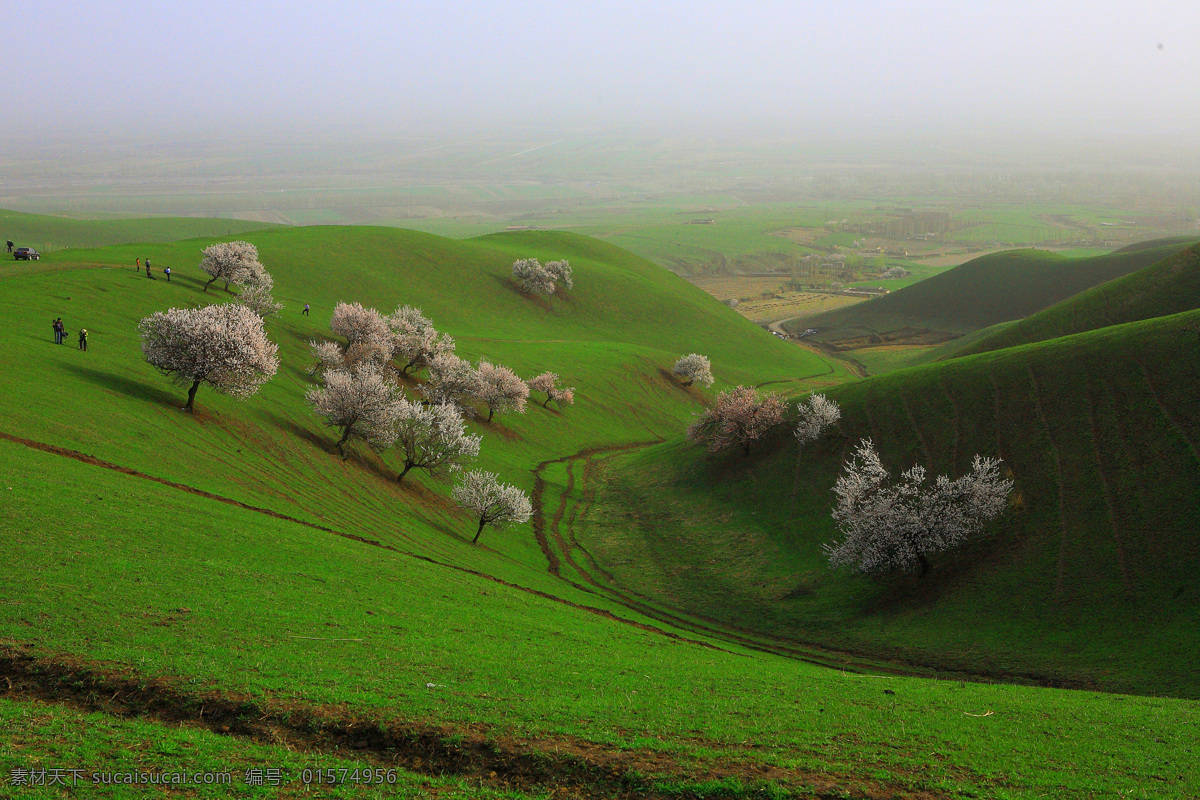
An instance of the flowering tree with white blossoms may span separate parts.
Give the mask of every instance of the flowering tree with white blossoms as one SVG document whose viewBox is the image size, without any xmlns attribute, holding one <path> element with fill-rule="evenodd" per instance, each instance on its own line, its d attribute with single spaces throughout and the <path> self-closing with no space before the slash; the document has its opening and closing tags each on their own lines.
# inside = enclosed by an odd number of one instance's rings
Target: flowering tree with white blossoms
<svg viewBox="0 0 1200 800">
<path fill-rule="evenodd" d="M 403 470 L 397 475 L 397 481 L 402 482 L 406 474 L 413 468 L 425 469 L 433 475 L 442 466 L 460 465 L 462 461 L 475 458 L 479 454 L 481 436 L 467 434 L 461 413 L 452 403 L 440 403 L 428 406 L 400 398 L 397 404 L 394 422 L 395 445 L 400 449 L 404 460 Z"/>
<path fill-rule="evenodd" d="M 573 289 L 573 274 L 571 266 L 567 260 L 552 261 L 547 263 L 544 268 L 553 281 L 563 284 L 567 290 Z M 551 289 L 551 294 L 554 290 L 555 289 Z"/>
<path fill-rule="evenodd" d="M 832 513 L 843 540 L 822 545 L 832 567 L 847 566 L 864 573 L 882 573 L 919 567 L 921 577 L 931 569 L 928 556 L 948 549 L 982 532 L 985 524 L 1003 514 L 1014 482 L 1000 477 L 999 459 L 975 455 L 971 473 L 953 480 L 943 474 L 927 485 L 925 468 L 917 465 L 902 473 L 894 483 L 869 438 L 861 441 L 834 487 L 839 502 Z"/>
<path fill-rule="evenodd" d="M 683 386 L 689 386 L 697 382 L 705 386 L 711 386 L 715 380 L 711 372 L 711 366 L 709 358 L 701 354 L 693 353 L 682 357 L 676 362 L 672 370 L 673 374 L 686 378 Z"/>
<path fill-rule="evenodd" d="M 541 294 L 546 295 L 553 294 L 555 289 L 554 276 L 536 259 L 522 259 L 514 262 L 512 269 L 512 277 L 522 291 L 529 294 Z"/>
<path fill-rule="evenodd" d="M 549 402 L 556 401 L 561 408 L 564 404 L 569 405 L 573 403 L 574 397 L 574 387 L 562 387 L 558 386 L 559 377 L 554 372 L 545 372 L 525 382 L 531 392 L 536 391 L 546 393 L 546 400 L 541 404 L 547 409 Z"/>
<path fill-rule="evenodd" d="M 392 334 L 392 357 L 402 364 L 401 373 L 406 374 L 417 371 L 431 365 L 436 356 L 444 354 L 452 354 L 456 348 L 453 338 L 448 335 L 438 333 L 429 319 L 423 315 L 421 309 L 410 306 L 401 306 L 386 320 Z"/>
<path fill-rule="evenodd" d="M 454 405 L 466 416 L 472 416 L 475 412 L 468 404 L 478 396 L 480 389 L 479 375 L 469 362 L 449 352 L 434 355 L 428 365 L 429 380 L 418 389 L 428 403 L 449 403 Z"/>
<path fill-rule="evenodd" d="M 687 437 L 694 442 L 706 442 L 709 450 L 715 452 L 734 445 L 742 446 L 745 456 L 749 455 L 751 442 L 756 441 L 772 427 L 782 421 L 786 404 L 778 394 L 768 394 L 760 398 L 756 390 L 751 387 L 739 386 L 718 394 L 716 405 L 699 414 L 687 429 Z"/>
<path fill-rule="evenodd" d="M 213 244 L 203 250 L 204 257 L 199 268 L 210 276 L 210 280 L 205 284 L 204 291 L 215 281 L 224 280 L 226 290 L 231 284 L 238 285 L 256 282 L 265 270 L 258 260 L 258 253 L 255 246 L 245 241 L 234 241 Z"/>
<path fill-rule="evenodd" d="M 278 316 L 284 305 L 276 301 L 272 295 L 273 279 L 268 272 L 262 270 L 249 282 L 245 283 L 233 302 L 246 306 L 264 318 Z"/>
<path fill-rule="evenodd" d="M 359 304 L 339 302 L 331 313 L 330 324 L 334 333 L 345 338 L 348 342 L 343 355 L 344 363 L 353 364 L 365 361 L 373 362 L 384 368 L 390 363 L 393 346 L 393 338 L 386 320 L 382 314 L 373 308 L 365 308 Z"/>
<path fill-rule="evenodd" d="M 192 411 L 197 390 L 203 382 L 222 393 L 241 399 L 251 396 L 276 373 L 279 363 L 278 346 L 267 338 L 261 317 L 248 308 L 238 304 L 221 304 L 195 309 L 170 309 L 165 312 L 157 312 L 139 322 L 142 351 L 147 362 L 183 386 L 190 385 L 185 410 Z"/>
<path fill-rule="evenodd" d="M 529 387 L 509 368 L 491 363 L 481 358 L 476 374 L 477 382 L 475 396 L 488 407 L 487 421 L 491 421 L 495 413 L 506 413 L 510 412 L 525 413 L 526 402 L 529 396 Z"/>
<path fill-rule="evenodd" d="M 328 426 L 338 428 L 342 435 L 336 444 L 339 453 L 345 459 L 344 445 L 351 439 L 362 439 L 377 452 L 386 449 L 395 441 L 395 422 L 401 396 L 398 388 L 385 370 L 369 361 L 345 368 L 335 367 L 324 372 L 324 387 L 311 389 L 305 396 L 315 413 L 323 417 Z"/>
<path fill-rule="evenodd" d="M 801 446 L 817 440 L 829 426 L 836 424 L 841 419 L 841 411 L 836 401 L 832 401 L 822 394 L 811 394 L 806 403 L 802 401 L 798 405 L 799 420 L 795 434 Z"/>
<path fill-rule="evenodd" d="M 494 473 L 472 470 L 463 474 L 461 483 L 452 489 L 452 496 L 457 505 L 477 515 L 479 521 L 477 531 L 471 543 L 476 544 L 485 526 L 489 524 L 497 528 L 526 522 L 532 515 L 532 505 L 527 495 L 515 486 L 500 483 Z"/>
</svg>

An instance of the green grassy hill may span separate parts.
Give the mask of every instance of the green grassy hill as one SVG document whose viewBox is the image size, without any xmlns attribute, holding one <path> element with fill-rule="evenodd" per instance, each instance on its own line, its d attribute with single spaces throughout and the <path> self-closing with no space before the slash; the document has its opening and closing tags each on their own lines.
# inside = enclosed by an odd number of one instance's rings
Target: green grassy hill
<svg viewBox="0 0 1200 800">
<path fill-rule="evenodd" d="M 933 344 L 985 327 L 1025 317 L 1098 284 L 1136 271 L 1176 253 L 1183 245 L 1174 238 L 1095 257 L 1069 258 L 1045 251 L 1019 250 L 990 254 L 868 302 L 787 323 L 786 329 L 797 332 L 813 326 L 822 331 L 812 338 L 844 349 L 891 342 L 910 344 Z"/>
<path fill-rule="evenodd" d="M 1200 370 L 1196 335 L 1183 329 L 1200 321 L 1195 311 L 902 371 L 830 391 L 842 405 L 844 438 L 835 435 L 801 451 L 785 429 L 757 457 L 709 456 L 695 446 L 675 441 L 611 460 L 592 515 L 577 533 L 579 542 L 619 587 L 739 626 L 804 642 L 819 642 L 941 670 L 1009 675 L 1065 685 L 1200 697 L 1194 657 L 1200 623 L 1200 595 L 1192 578 L 1200 559 L 1200 407 L 1194 397 Z M 929 577 L 902 576 L 880 581 L 829 571 L 819 545 L 834 538 L 832 486 L 855 441 L 870 436 L 893 471 L 921 462 L 936 473 L 962 474 L 975 453 L 1001 456 L 1016 478 L 1015 504 L 989 537 L 941 559 Z"/>
<path fill-rule="evenodd" d="M 195 415 L 180 413 L 184 395 L 141 360 L 135 325 L 151 311 L 223 299 L 220 290 L 204 295 L 197 265 L 202 240 L 61 252 L 0 278 L 9 305 L 0 356 L 10 366 L 0 386 L 0 527 L 10 568 L 0 586 L 0 772 L 53 760 L 100 769 L 278 765 L 287 771 L 281 788 L 194 789 L 195 796 L 300 797 L 316 792 L 299 784 L 302 765 L 394 767 L 407 796 L 488 797 L 819 797 L 1092 796 L 1137 791 L 1152 780 L 1158 796 L 1186 798 L 1200 788 L 1184 754 L 1194 746 L 1195 701 L 908 678 L 905 669 L 819 646 L 851 641 L 832 628 L 805 646 L 722 625 L 705 603 L 688 609 L 606 588 L 602 570 L 625 570 L 619 559 L 598 564 L 572 545 L 592 527 L 611 535 L 615 496 L 600 484 L 605 455 L 675 438 L 692 415 L 721 386 L 750 382 L 794 393 L 847 381 L 846 372 L 763 331 L 677 277 L 608 244 L 561 233 L 506 234 L 462 242 L 380 228 L 303 228 L 250 233 L 287 309 L 267 326 L 283 357 L 280 372 L 258 395 L 241 403 L 201 388 Z M 536 502 L 532 523 L 469 543 L 475 526 L 448 501 L 451 478 L 414 473 L 398 487 L 396 458 L 357 447 L 345 462 L 334 455 L 334 438 L 304 406 L 308 339 L 328 335 L 328 314 L 339 299 L 389 310 L 404 302 L 421 306 L 469 358 L 488 356 L 527 376 L 549 368 L 578 389 L 576 405 L 469 423 L 485 439 L 479 464 L 527 490 Z M 641 514 L 708 563 L 728 562 L 721 581 L 737 614 L 745 565 L 737 551 L 694 547 L 721 516 L 689 530 L 694 495 L 664 496 L 653 487 L 671 473 L 646 473 Z M 576 287 L 565 296 L 536 301 L 515 292 L 506 276 L 515 257 L 570 258 Z M 679 354 L 707 352 L 720 382 L 713 390 L 684 389 L 665 373 Z M 51 343 L 50 320 L 92 331 L 89 352 Z M 134 256 L 174 269 L 171 283 L 132 271 Z M 743 519 L 777 514 L 773 504 L 723 517 L 745 531 Z M 391 796 L 345 783 L 328 796 Z M 939 624 L 915 648 L 943 647 Z M 676 554 L 663 550 L 657 564 L 674 575 Z M 819 518 L 827 491 L 803 502 Z M 696 453 L 673 443 L 646 452 Z"/>
<path fill-rule="evenodd" d="M 249 231 L 278 227 L 274 224 L 208 217 L 163 217 L 108 220 L 76 219 L 26 213 L 0 209 L 0 240 L 12 240 L 16 246 L 31 246 L 43 254 L 68 248 L 88 248 L 128 242 L 167 242 L 203 236 L 231 236 Z"/>
<path fill-rule="evenodd" d="M 1051 339 L 1104 327 L 1200 308 L 1200 245 L 1193 245 L 1159 262 L 1081 293 L 980 339 L 954 349 L 950 357 L 962 356 Z"/>
</svg>

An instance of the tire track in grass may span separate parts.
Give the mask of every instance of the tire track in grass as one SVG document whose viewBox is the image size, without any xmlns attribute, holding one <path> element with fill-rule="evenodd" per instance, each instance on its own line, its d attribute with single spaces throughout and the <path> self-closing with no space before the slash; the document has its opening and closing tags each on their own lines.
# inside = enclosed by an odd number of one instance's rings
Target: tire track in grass
<svg viewBox="0 0 1200 800">
<path fill-rule="evenodd" d="M 29 448 L 79 461 L 86 464 L 115 471 L 125 475 L 151 481 L 190 494 L 317 530 L 441 567 L 467 574 L 554 602 L 562 604 L 673 639 L 711 649 L 724 650 L 708 642 L 688 638 L 660 628 L 616 615 L 605 609 L 581 604 L 535 589 L 510 582 L 480 571 L 444 562 L 369 538 L 337 530 L 289 516 L 273 510 L 250 505 L 237 500 L 147 474 L 76 451 L 0 432 L 0 438 Z M 595 594 L 585 587 L 573 584 L 577 588 Z"/>
<path fill-rule="evenodd" d="M 1139 362 L 1143 376 L 1157 405 L 1164 416 L 1171 424 L 1190 449 L 1194 458 L 1200 465 L 1200 450 L 1188 435 L 1180 422 L 1170 410 L 1163 400 L 1149 373 L 1145 362 Z"/>
<path fill-rule="evenodd" d="M 1032 396 L 1039 419 L 1045 432 L 1053 454 L 1056 471 L 1056 478 L 1058 490 L 1058 502 L 1060 521 L 1060 547 L 1057 563 L 1057 570 L 1055 592 L 1056 596 L 1061 596 L 1064 580 L 1065 552 L 1068 538 L 1064 478 L 1061 453 L 1055 441 L 1043 409 L 1040 397 L 1040 387 L 1031 364 L 1028 369 L 1033 391 Z"/>
<path fill-rule="evenodd" d="M 1092 383 L 1088 381 L 1085 391 L 1093 450 L 1098 473 L 1100 477 L 1113 535 L 1116 544 L 1118 564 L 1123 586 L 1127 593 L 1132 591 L 1132 583 L 1129 572 L 1124 544 L 1119 528 L 1112 487 L 1104 467 L 1104 459 L 1100 449 L 1100 434 L 1097 420 L 1096 407 Z"/>
</svg>

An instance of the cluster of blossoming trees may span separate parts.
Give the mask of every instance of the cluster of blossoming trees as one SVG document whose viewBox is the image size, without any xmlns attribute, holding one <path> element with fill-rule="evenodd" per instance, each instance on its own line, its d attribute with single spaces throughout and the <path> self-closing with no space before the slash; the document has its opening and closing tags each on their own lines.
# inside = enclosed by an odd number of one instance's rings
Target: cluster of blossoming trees
<svg viewBox="0 0 1200 800">
<path fill-rule="evenodd" d="M 838 502 L 832 513 L 842 539 L 822 546 L 832 567 L 846 566 L 860 572 L 878 574 L 918 568 L 922 577 L 931 569 L 929 555 L 949 549 L 982 532 L 986 523 L 1002 515 L 1014 483 L 1000 475 L 1000 460 L 976 455 L 970 473 L 953 480 L 943 474 L 928 482 L 924 466 L 914 466 L 893 480 L 869 439 L 861 440 L 834 487 Z M 738 446 L 748 457 L 751 443 L 782 422 L 788 405 L 776 394 L 761 395 L 752 387 L 740 386 L 718 393 L 715 404 L 697 415 L 687 430 L 687 437 L 714 452 Z M 801 447 L 817 440 L 842 417 L 838 404 L 821 394 L 813 394 L 797 406 L 798 419 L 794 434 Z M 676 362 L 674 373 L 687 379 L 685 386 L 697 380 L 711 386 L 713 379 L 707 357 L 692 353 Z"/>
<path fill-rule="evenodd" d="M 522 259 L 514 262 L 511 276 L 521 290 L 529 294 L 552 295 L 556 290 L 556 284 L 560 283 L 568 290 L 573 288 L 572 268 L 567 260 L 551 261 L 543 265 L 536 259 Z"/>
<path fill-rule="evenodd" d="M 345 444 L 359 438 L 377 451 L 395 447 L 403 465 L 396 478 L 400 482 L 414 468 L 434 474 L 444 466 L 462 473 L 462 465 L 478 455 L 482 438 L 466 431 L 465 418 L 476 413 L 475 404 L 486 408 L 488 422 L 497 414 L 523 413 L 531 390 L 547 394 L 543 405 L 574 403 L 574 389 L 560 385 L 557 374 L 547 372 L 525 382 L 508 368 L 481 359 L 476 367 L 455 355 L 453 338 L 439 333 L 417 307 L 401 306 L 389 317 L 357 304 L 339 303 L 331 318 L 331 327 L 344 341 L 309 342 L 317 362 L 311 370 L 322 384 L 305 394 L 314 411 L 341 434 L 335 446 L 345 459 Z M 172 309 L 150 315 L 139 323 L 143 355 L 149 363 L 189 390 L 185 410 L 191 411 L 201 384 L 240 399 L 253 395 L 279 368 L 278 346 L 266 337 L 263 316 L 277 315 L 282 306 L 271 297 L 272 279 L 258 259 L 257 249 L 248 242 L 227 242 L 206 247 L 200 269 L 210 276 L 204 290 L 218 280 L 241 289 L 232 302 L 193 309 Z M 497 528 L 529 520 L 533 509 L 527 496 L 517 487 L 501 483 L 493 472 L 466 471 L 452 493 L 457 504 L 475 514 L 480 523 L 473 543 L 487 524 Z M 418 399 L 407 398 L 396 377 L 413 374 L 427 369 L 429 379 L 420 386 Z M 563 261 L 553 274 L 570 285 L 570 267 Z"/>
</svg>

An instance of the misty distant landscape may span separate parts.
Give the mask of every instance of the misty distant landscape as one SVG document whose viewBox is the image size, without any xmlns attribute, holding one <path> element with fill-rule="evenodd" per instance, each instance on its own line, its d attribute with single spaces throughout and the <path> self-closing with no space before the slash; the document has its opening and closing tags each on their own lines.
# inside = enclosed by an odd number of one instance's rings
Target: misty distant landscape
<svg viewBox="0 0 1200 800">
<path fill-rule="evenodd" d="M 6 25 L 31 43 L 10 56 L 9 112 L 1 122 L 0 415 L 0 798 L 861 798 L 865 799 L 1200 798 L 1200 105 L 1199 6 L 1175 1 L 1087 6 L 819 3 L 648 5 L 238 6 L 218 0 L 183 9 L 51 2 L 14 9 Z"/>
</svg>

